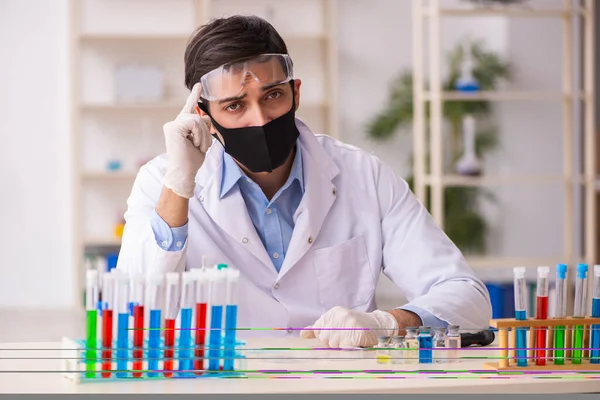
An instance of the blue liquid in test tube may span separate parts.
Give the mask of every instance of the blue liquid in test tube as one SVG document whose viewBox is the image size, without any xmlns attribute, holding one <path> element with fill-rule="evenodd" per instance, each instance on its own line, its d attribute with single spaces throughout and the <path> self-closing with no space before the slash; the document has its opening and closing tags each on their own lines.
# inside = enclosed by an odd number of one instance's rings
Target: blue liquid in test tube
<svg viewBox="0 0 600 400">
<path fill-rule="evenodd" d="M 129 304 L 129 288 L 130 284 L 128 275 L 124 273 L 115 272 L 115 280 L 116 286 L 114 291 L 115 297 L 115 311 L 118 315 L 117 320 L 117 343 L 116 356 L 117 370 L 120 372 L 115 372 L 116 378 L 124 378 L 128 376 L 127 370 L 129 370 L 128 366 L 129 354 Z"/>
<path fill-rule="evenodd" d="M 593 288 L 592 311 L 592 318 L 600 318 L 600 265 L 595 265 L 594 268 Z M 590 346 L 593 350 L 592 349 L 590 353 L 590 363 L 595 364 L 600 364 L 600 324 L 592 324 L 591 341 Z"/>
<path fill-rule="evenodd" d="M 525 267 L 515 267 L 513 271 L 514 273 L 514 285 L 515 307 L 515 319 L 520 320 L 527 320 L 526 309 L 526 298 L 527 290 L 525 278 Z M 516 339 L 516 344 L 517 348 L 516 352 L 517 364 L 519 366 L 527 366 L 527 328 L 522 327 L 517 328 Z"/>
<path fill-rule="evenodd" d="M 160 273 L 152 274 L 149 280 L 147 292 L 148 296 L 148 307 L 150 311 L 149 323 L 148 346 L 148 370 L 151 371 L 147 373 L 147 377 L 156 377 L 159 375 L 156 371 L 160 368 L 158 363 L 161 353 L 160 349 L 161 325 L 161 301 L 160 296 L 164 289 L 164 274 Z"/>
<path fill-rule="evenodd" d="M 418 336 L 419 350 L 418 349 L 419 357 L 419 363 L 432 363 L 433 361 L 432 353 L 433 343 L 433 338 L 431 334 L 431 327 L 420 327 L 420 331 Z"/>
<path fill-rule="evenodd" d="M 226 270 L 227 274 L 226 308 L 225 325 L 225 348 L 223 356 L 224 358 L 224 364 L 223 369 L 226 371 L 233 371 L 234 369 L 236 337 L 238 300 L 238 286 L 240 274 L 239 270 L 231 268 Z"/>
<path fill-rule="evenodd" d="M 209 270 L 209 287 L 211 308 L 210 323 L 209 348 L 208 353 L 208 369 L 211 371 L 220 371 L 220 366 L 222 339 L 223 317 L 223 309 L 226 299 L 226 285 L 227 269 L 215 269 Z"/>
<path fill-rule="evenodd" d="M 195 281 L 194 274 L 190 271 L 182 272 L 181 308 L 181 322 L 179 338 L 179 370 L 184 372 L 180 375 L 185 375 L 191 373 L 193 368 L 193 364 L 191 354 L 191 339 L 192 317 L 192 312 L 195 300 Z"/>
</svg>

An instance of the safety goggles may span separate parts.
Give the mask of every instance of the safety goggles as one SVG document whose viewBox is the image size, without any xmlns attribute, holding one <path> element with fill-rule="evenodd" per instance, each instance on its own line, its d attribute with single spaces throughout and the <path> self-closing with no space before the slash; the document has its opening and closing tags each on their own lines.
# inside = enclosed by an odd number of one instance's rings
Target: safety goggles
<svg viewBox="0 0 600 400">
<path fill-rule="evenodd" d="M 293 65 L 290 56 L 286 54 L 264 54 L 251 58 L 237 61 L 223 65 L 202 76 L 200 80 L 202 85 L 201 98 L 210 101 L 220 101 L 239 97 L 247 84 L 253 82 L 259 83 L 263 89 L 279 85 L 288 82 L 293 79 Z"/>
</svg>

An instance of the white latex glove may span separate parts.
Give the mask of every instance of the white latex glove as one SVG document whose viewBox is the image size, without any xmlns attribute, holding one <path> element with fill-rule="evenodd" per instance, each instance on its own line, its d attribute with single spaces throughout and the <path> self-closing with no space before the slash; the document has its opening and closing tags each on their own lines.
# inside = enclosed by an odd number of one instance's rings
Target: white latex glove
<svg viewBox="0 0 600 400">
<path fill-rule="evenodd" d="M 210 131 L 211 122 L 208 116 L 201 117 L 196 111 L 197 104 L 200 96 L 201 86 L 198 82 L 192 89 L 185 105 L 175 120 L 166 123 L 163 127 L 168 158 L 168 166 L 163 185 L 178 195 L 188 199 L 192 197 L 195 185 L 195 177 L 205 158 L 206 153 L 211 145 L 212 139 Z"/>
<path fill-rule="evenodd" d="M 324 314 L 311 326 L 305 328 L 300 332 L 301 337 L 308 338 L 318 338 L 324 345 L 335 348 L 344 347 L 371 347 L 377 345 L 377 336 L 393 336 L 397 334 L 398 330 L 398 323 L 395 317 L 387 312 L 376 310 L 370 313 L 365 313 L 353 310 L 345 307 L 338 306 L 331 309 Z M 330 330 L 326 329 L 320 330 L 317 328 L 363 328 L 355 330 L 350 329 L 338 330 Z"/>
</svg>

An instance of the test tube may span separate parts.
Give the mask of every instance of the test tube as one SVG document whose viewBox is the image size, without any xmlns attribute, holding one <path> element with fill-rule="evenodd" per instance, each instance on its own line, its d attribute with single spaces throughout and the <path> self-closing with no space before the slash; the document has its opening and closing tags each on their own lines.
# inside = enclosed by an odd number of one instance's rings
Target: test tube
<svg viewBox="0 0 600 400">
<path fill-rule="evenodd" d="M 460 358 L 459 355 L 459 350 L 461 347 L 461 336 L 459 331 L 460 327 L 457 325 L 448 325 L 448 332 L 445 341 L 445 347 L 453 350 L 447 350 L 448 362 L 458 362 Z"/>
<path fill-rule="evenodd" d="M 558 264 L 556 271 L 556 289 L 555 293 L 556 297 L 555 304 L 555 318 L 565 318 L 567 314 L 567 264 Z M 565 326 L 556 326 L 554 329 L 554 365 L 564 365 L 565 347 Z"/>
<path fill-rule="evenodd" d="M 404 354 L 405 354 L 405 364 L 414 364 L 418 363 L 418 352 L 419 344 L 417 336 L 418 334 L 418 327 L 406 327 L 405 344 L 405 348 L 407 349 Z"/>
<path fill-rule="evenodd" d="M 97 353 L 97 308 L 99 295 L 98 291 L 99 287 L 98 282 L 98 272 L 95 270 L 88 270 L 86 274 L 86 304 L 87 324 L 86 347 L 86 378 L 94 378 L 95 376 Z"/>
<path fill-rule="evenodd" d="M 102 327 L 102 357 L 103 361 L 102 368 L 102 378 L 110 378 L 111 374 L 112 364 L 113 327 L 114 287 L 114 274 L 104 274 L 102 288 L 103 296 Z"/>
<path fill-rule="evenodd" d="M 378 336 L 377 339 L 378 341 L 376 353 L 376 362 L 380 364 L 386 364 L 390 363 L 391 359 L 390 351 L 389 346 L 390 340 L 390 336 Z"/>
<path fill-rule="evenodd" d="M 419 363 L 433 363 L 432 353 L 433 343 L 433 339 L 431 333 L 431 328 L 422 326 L 419 333 L 418 337 L 419 349 Z"/>
<path fill-rule="evenodd" d="M 129 294 L 130 284 L 128 275 L 120 272 L 115 274 L 115 307 L 118 315 L 117 328 L 117 348 L 116 352 L 117 356 L 117 371 L 115 375 L 120 378 L 127 377 L 128 365 L 129 329 Z"/>
<path fill-rule="evenodd" d="M 133 363 L 133 377 L 137 378 L 142 377 L 143 363 L 143 357 L 144 353 L 143 349 L 144 339 L 144 329 L 145 325 L 144 320 L 144 304 L 145 298 L 144 296 L 146 284 L 146 276 L 142 273 L 137 273 L 132 276 L 132 290 L 131 303 L 133 303 L 133 316 L 134 320 L 133 343 L 134 348 L 133 353 L 134 362 Z"/>
<path fill-rule="evenodd" d="M 195 275 L 196 281 L 195 290 L 196 288 L 196 324 L 195 343 L 196 347 L 194 368 L 197 374 L 201 374 L 204 369 L 204 351 L 206 334 L 207 318 L 207 305 L 209 301 L 209 279 L 207 270 L 202 268 L 197 270 Z"/>
<path fill-rule="evenodd" d="M 513 269 L 514 281 L 515 315 L 515 320 L 527 320 L 526 309 L 526 305 L 527 285 L 525 279 L 525 267 L 516 267 Z M 517 364 L 519 366 L 527 366 L 527 327 L 517 327 L 517 348 L 516 352 Z"/>
<path fill-rule="evenodd" d="M 165 322 L 164 344 L 165 348 L 164 353 L 164 377 L 172 377 L 173 373 L 167 371 L 173 371 L 174 346 L 175 344 L 175 324 L 178 311 L 179 289 L 179 273 L 175 272 L 168 272 L 166 275 L 166 287 Z"/>
<path fill-rule="evenodd" d="M 574 318 L 581 318 L 585 317 L 587 298 L 587 278 L 588 266 L 585 264 L 577 264 L 577 270 L 575 292 Z M 574 329 L 573 341 L 572 360 L 571 360 L 573 364 L 581 364 L 583 343 L 584 339 L 584 325 L 576 325 Z"/>
<path fill-rule="evenodd" d="M 159 369 L 158 362 L 160 355 L 160 345 L 161 325 L 162 295 L 164 287 L 164 273 L 155 273 L 150 276 L 147 289 L 147 304 L 150 311 L 149 320 L 148 357 L 148 368 L 149 372 L 146 374 L 150 377 L 154 377 L 158 376 L 157 370 Z"/>
<path fill-rule="evenodd" d="M 192 318 L 193 309 L 195 302 L 195 283 L 194 272 L 187 271 L 182 273 L 181 298 L 181 328 L 179 332 L 179 370 L 183 376 L 184 375 L 192 370 L 191 353 L 191 340 Z"/>
<path fill-rule="evenodd" d="M 548 298 L 549 284 L 548 279 L 549 271 L 549 267 L 545 266 L 540 266 L 537 270 L 538 275 L 537 280 L 536 319 L 545 320 L 548 318 Z M 542 366 L 546 364 L 546 343 L 547 327 L 538 327 L 536 330 L 536 365 Z"/>
<path fill-rule="evenodd" d="M 592 303 L 592 318 L 600 318 L 600 265 L 595 265 L 594 268 L 593 294 Z M 592 348 L 590 356 L 591 356 L 590 363 L 595 364 L 600 364 L 600 324 L 593 324 L 592 326 L 591 343 L 590 347 Z"/>
<path fill-rule="evenodd" d="M 225 303 L 226 290 L 225 289 L 226 279 L 225 270 L 219 269 L 211 269 L 209 272 L 209 287 L 211 307 L 211 329 L 209 339 L 209 370 L 214 371 L 218 371 L 220 366 L 220 357 L 222 333 L 223 307 Z"/>
<path fill-rule="evenodd" d="M 233 371 L 236 352 L 235 350 L 236 342 L 237 317 L 238 303 L 238 288 L 240 276 L 240 271 L 236 269 L 230 268 L 225 270 L 227 275 L 226 282 L 226 304 L 225 333 L 224 368 L 225 371 Z"/>
<path fill-rule="evenodd" d="M 446 327 L 433 327 L 434 332 L 433 341 L 433 347 L 435 350 L 433 355 L 435 363 L 448 363 L 448 353 L 445 349 L 446 345 Z"/>
</svg>

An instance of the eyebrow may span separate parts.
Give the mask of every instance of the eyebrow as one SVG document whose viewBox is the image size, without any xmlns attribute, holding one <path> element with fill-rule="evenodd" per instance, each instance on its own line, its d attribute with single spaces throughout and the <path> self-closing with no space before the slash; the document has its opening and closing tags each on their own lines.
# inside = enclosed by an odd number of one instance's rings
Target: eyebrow
<svg viewBox="0 0 600 400">
<path fill-rule="evenodd" d="M 234 96 L 219 100 L 219 104 L 227 103 L 228 102 L 241 100 L 247 96 L 247 93 L 245 93 L 239 96 Z M 265 92 L 275 87 L 284 85 L 286 83 L 274 83 L 265 86 L 261 88 L 261 92 Z"/>
</svg>

